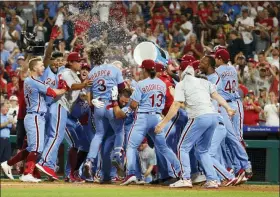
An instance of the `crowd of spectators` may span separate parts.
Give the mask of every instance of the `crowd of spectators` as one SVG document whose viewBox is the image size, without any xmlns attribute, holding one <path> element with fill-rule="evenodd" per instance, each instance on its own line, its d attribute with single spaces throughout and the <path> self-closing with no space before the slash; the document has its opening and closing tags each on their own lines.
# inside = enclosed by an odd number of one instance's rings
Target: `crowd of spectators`
<svg viewBox="0 0 280 197">
<path fill-rule="evenodd" d="M 47 44 L 53 26 L 60 20 L 63 24 L 59 26 L 61 34 L 55 44 L 54 50 L 62 51 L 66 59 L 70 51 L 80 52 L 82 56 L 86 57 L 85 48 L 87 43 L 95 39 L 103 40 L 108 45 L 107 54 L 107 62 L 119 60 L 125 70 L 129 69 L 133 78 L 138 79 L 137 67 L 133 57 L 133 50 L 139 42 L 148 40 L 157 43 L 162 49 L 166 50 L 174 61 L 167 67 L 170 73 L 177 65 L 176 59 L 181 57 L 185 54 L 191 54 L 198 60 L 205 54 L 209 54 L 219 45 L 227 48 L 230 53 L 231 63 L 237 68 L 240 85 L 239 89 L 243 100 L 244 108 L 244 125 L 258 125 L 279 126 L 279 32 L 280 6 L 279 2 L 260 2 L 244 1 L 238 2 L 234 1 L 228 2 L 202 2 L 186 1 L 182 2 L 152 1 L 147 2 L 121 1 L 110 2 L 104 1 L 83 2 L 33 1 L 19 1 L 15 2 L 3 1 L 0 5 L 1 28 L 0 51 L 1 55 L 0 80 L 1 103 L 8 103 L 10 109 L 8 114 L 14 119 L 17 115 L 17 97 L 19 90 L 19 72 L 22 68 L 28 53 L 24 49 L 24 42 L 22 31 L 34 33 L 35 40 L 41 40 Z"/>
</svg>

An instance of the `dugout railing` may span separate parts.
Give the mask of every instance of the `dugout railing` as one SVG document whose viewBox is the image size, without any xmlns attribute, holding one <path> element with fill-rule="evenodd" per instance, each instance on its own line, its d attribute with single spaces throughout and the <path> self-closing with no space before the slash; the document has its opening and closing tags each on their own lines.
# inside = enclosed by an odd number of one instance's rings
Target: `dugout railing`
<svg viewBox="0 0 280 197">
<path fill-rule="evenodd" d="M 253 168 L 254 175 L 252 179 L 249 183 L 266 184 L 279 184 L 279 172 L 280 174 L 279 167 L 280 164 L 279 159 L 280 159 L 279 154 L 279 147 L 280 143 L 279 142 L 280 136 L 279 127 L 244 127 L 244 136 L 247 148 L 246 148 L 252 164 Z M 68 144 L 64 141 L 59 150 L 59 169 L 58 174 L 63 178 L 64 167 L 66 162 L 67 156 Z M 13 148 L 16 142 L 16 136 L 12 135 L 10 139 Z"/>
</svg>

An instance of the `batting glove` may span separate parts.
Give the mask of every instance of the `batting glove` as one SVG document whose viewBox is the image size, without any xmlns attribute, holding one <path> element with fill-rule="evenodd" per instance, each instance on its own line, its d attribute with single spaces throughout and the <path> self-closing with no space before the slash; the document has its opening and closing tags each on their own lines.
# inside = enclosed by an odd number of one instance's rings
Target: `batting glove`
<svg viewBox="0 0 280 197">
<path fill-rule="evenodd" d="M 112 99 L 113 101 L 117 101 L 118 99 L 118 90 L 117 86 L 114 86 L 111 91 L 112 95 Z"/>
<path fill-rule="evenodd" d="M 92 99 L 92 101 L 91 101 L 94 107 L 99 108 L 105 107 L 104 106 L 104 102 L 100 101 L 98 96 L 96 99 Z"/>
<path fill-rule="evenodd" d="M 60 33 L 59 28 L 58 26 L 54 26 L 52 29 L 50 37 L 50 39 L 56 40 Z"/>
<path fill-rule="evenodd" d="M 61 79 L 58 81 L 58 89 L 65 89 L 67 92 L 69 89 L 69 87 L 67 85 L 66 81 L 65 81 Z"/>
</svg>

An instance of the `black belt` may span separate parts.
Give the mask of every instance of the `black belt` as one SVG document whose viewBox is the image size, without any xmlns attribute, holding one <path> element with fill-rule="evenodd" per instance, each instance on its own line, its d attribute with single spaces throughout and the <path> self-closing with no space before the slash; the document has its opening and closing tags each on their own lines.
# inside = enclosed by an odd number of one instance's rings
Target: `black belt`
<svg viewBox="0 0 280 197">
<path fill-rule="evenodd" d="M 150 114 L 151 115 L 160 114 L 162 113 L 156 112 L 138 112 L 136 113 L 143 114 Z"/>
<path fill-rule="evenodd" d="M 10 139 L 11 138 L 5 137 L 0 137 L 1 139 L 6 140 Z"/>
<path fill-rule="evenodd" d="M 224 123 L 220 122 L 219 121 L 219 125 L 224 125 Z"/>
<path fill-rule="evenodd" d="M 226 102 L 227 102 L 229 103 L 234 101 L 230 100 L 226 100 Z"/>
<path fill-rule="evenodd" d="M 45 116 L 45 113 L 41 113 L 33 112 L 27 112 L 27 114 L 37 114 L 35 115 Z"/>
</svg>

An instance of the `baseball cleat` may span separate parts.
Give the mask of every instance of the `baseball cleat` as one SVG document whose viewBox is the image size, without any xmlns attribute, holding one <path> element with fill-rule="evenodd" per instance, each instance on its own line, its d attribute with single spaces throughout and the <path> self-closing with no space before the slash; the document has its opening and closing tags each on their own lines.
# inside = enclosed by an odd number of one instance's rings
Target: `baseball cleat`
<svg viewBox="0 0 280 197">
<path fill-rule="evenodd" d="M 245 177 L 245 172 L 242 168 L 241 170 L 239 170 L 236 177 L 237 179 L 236 183 L 233 185 L 237 185 L 241 184 L 242 179 Z"/>
<path fill-rule="evenodd" d="M 190 179 L 186 180 L 178 180 L 178 181 L 174 183 L 169 185 L 170 188 L 182 188 L 180 187 L 192 188 L 192 186 L 193 188 L 192 183 Z"/>
<path fill-rule="evenodd" d="M 237 178 L 232 178 L 234 179 L 227 180 L 223 185 L 226 187 L 230 186 L 235 184 L 237 180 Z"/>
<path fill-rule="evenodd" d="M 59 180 L 58 176 L 56 175 L 55 171 L 50 168 L 46 166 L 43 166 L 38 163 L 35 165 L 41 172 L 42 172 L 50 177 L 55 180 Z"/>
<path fill-rule="evenodd" d="M 202 186 L 205 188 L 210 189 L 214 188 L 212 189 L 218 188 L 218 184 L 217 181 L 213 180 L 209 181 L 208 181 Z"/>
<path fill-rule="evenodd" d="M 41 179 L 41 175 L 38 169 L 36 168 L 35 168 L 32 174 L 33 177 L 37 179 Z"/>
<path fill-rule="evenodd" d="M 247 179 L 247 180 L 252 178 L 253 175 L 252 168 L 249 168 L 245 170 L 245 176 Z"/>
<path fill-rule="evenodd" d="M 147 183 L 143 180 L 140 180 L 140 179 L 136 181 L 136 185 L 143 185 Z"/>
<path fill-rule="evenodd" d="M 41 179 L 34 178 L 31 174 L 26 174 L 28 175 L 23 175 L 20 177 L 18 178 L 23 182 L 29 182 L 36 183 L 41 182 Z"/>
<path fill-rule="evenodd" d="M 14 180 L 14 178 L 12 174 L 12 167 L 7 164 L 7 161 L 6 161 L 2 163 L 1 162 L 1 166 L 2 168 L 4 173 L 9 179 Z"/>
<path fill-rule="evenodd" d="M 164 181 L 161 185 L 166 186 L 168 186 L 178 181 L 180 179 L 176 178 L 171 177 L 171 178 L 168 179 Z"/>
<path fill-rule="evenodd" d="M 92 162 L 88 160 L 88 161 L 85 162 L 83 169 L 83 173 L 86 179 L 86 180 L 90 180 L 93 179 L 92 170 Z"/>
<path fill-rule="evenodd" d="M 73 175 L 76 181 L 76 182 L 83 183 L 86 181 L 80 177 L 79 172 L 78 170 L 74 172 Z"/>
<path fill-rule="evenodd" d="M 123 185 L 121 186 L 125 185 L 129 185 L 129 184 L 134 182 L 135 184 L 137 180 L 135 175 L 130 175 L 128 176 L 124 179 L 120 185 Z"/>
<path fill-rule="evenodd" d="M 148 184 L 150 184 L 154 185 L 163 183 L 163 180 L 161 179 L 157 179 L 152 181 Z"/>
<path fill-rule="evenodd" d="M 202 173 L 201 172 L 197 172 L 197 173 L 192 174 L 191 179 L 193 184 L 198 184 L 206 181 L 206 176 Z"/>
</svg>

